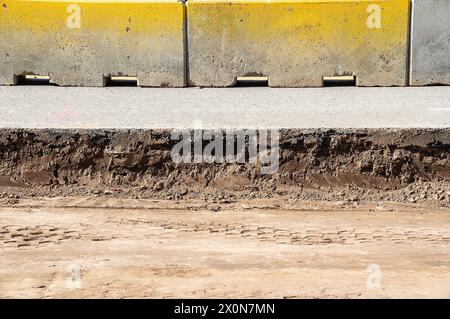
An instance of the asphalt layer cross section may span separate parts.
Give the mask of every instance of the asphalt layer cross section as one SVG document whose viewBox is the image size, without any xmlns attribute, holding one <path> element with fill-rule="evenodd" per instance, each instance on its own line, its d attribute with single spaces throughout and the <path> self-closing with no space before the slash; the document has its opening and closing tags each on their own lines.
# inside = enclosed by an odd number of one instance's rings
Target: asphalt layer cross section
<svg viewBox="0 0 450 319">
<path fill-rule="evenodd" d="M 17 87 L 0 87 L 0 128 L 10 128 L 107 129 L 163 129 L 180 128 L 232 129 L 253 128 L 295 128 L 300 129 L 317 128 L 450 128 L 450 87 L 443 86 L 423 87 L 360 88 L 348 87 L 289 89 L 279 89 L 263 87 L 228 88 L 219 89 L 179 88 L 145 88 L 123 87 L 97 88 L 69 88 L 49 86 L 21 86 Z"/>
</svg>

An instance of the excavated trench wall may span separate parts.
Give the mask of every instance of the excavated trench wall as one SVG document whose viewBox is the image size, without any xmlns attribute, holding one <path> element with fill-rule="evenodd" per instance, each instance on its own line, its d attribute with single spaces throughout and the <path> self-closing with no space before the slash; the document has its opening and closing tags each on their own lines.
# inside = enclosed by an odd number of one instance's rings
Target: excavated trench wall
<svg viewBox="0 0 450 319">
<path fill-rule="evenodd" d="M 43 185 L 81 185 L 97 187 L 113 186 L 150 188 L 156 191 L 169 189 L 173 187 L 229 189 L 235 191 L 247 189 L 269 189 L 280 186 L 310 188 L 321 186 L 356 185 L 362 187 L 395 188 L 421 181 L 450 181 L 450 129 L 370 129 L 314 130 L 286 129 L 280 131 L 280 167 L 275 175 L 262 175 L 258 164 L 215 163 L 175 164 L 170 154 L 177 141 L 171 139 L 171 130 L 49 130 L 1 129 L 0 134 L 0 186 L 14 186 L 29 187 Z"/>
</svg>

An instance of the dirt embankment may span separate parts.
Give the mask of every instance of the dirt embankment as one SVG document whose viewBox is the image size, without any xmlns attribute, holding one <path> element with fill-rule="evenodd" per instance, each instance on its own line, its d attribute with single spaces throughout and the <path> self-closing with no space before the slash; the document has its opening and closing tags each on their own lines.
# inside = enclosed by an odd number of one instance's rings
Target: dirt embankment
<svg viewBox="0 0 450 319">
<path fill-rule="evenodd" d="M 171 140 L 171 132 L 167 130 L 37 130 L 1 129 L 0 134 L 0 187 L 4 189 L 27 192 L 33 187 L 35 193 L 52 191 L 56 194 L 66 195 L 78 192 L 92 192 L 97 195 L 111 195 L 123 193 L 138 197 L 160 197 L 172 199 L 207 196 L 264 198 L 272 196 L 287 196 L 310 199 L 363 199 L 405 201 L 413 202 L 427 200 L 448 206 L 450 202 L 450 129 L 407 129 L 399 130 L 377 129 L 353 130 L 282 130 L 280 134 L 280 168 L 275 175 L 261 175 L 259 165 L 230 163 L 214 164 L 175 164 L 171 157 L 172 148 L 178 141 Z"/>
</svg>

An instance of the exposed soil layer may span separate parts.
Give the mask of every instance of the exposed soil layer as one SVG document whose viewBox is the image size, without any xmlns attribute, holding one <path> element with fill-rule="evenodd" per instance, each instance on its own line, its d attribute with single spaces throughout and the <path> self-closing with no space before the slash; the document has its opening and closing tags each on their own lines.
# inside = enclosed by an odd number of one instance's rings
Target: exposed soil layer
<svg viewBox="0 0 450 319">
<path fill-rule="evenodd" d="M 1 129 L 0 134 L 0 196 L 7 197 L 24 196 L 97 195 L 171 199 L 213 197 L 218 200 L 231 200 L 235 198 L 263 198 L 284 196 L 299 199 L 351 200 L 377 200 L 422 202 L 440 206 L 450 206 L 450 129 L 366 129 L 312 130 L 286 129 L 280 131 L 280 167 L 275 175 L 263 175 L 259 164 L 247 163 L 243 164 L 227 163 L 175 164 L 171 156 L 172 149 L 180 140 L 171 140 L 171 130 L 43 130 Z"/>
</svg>

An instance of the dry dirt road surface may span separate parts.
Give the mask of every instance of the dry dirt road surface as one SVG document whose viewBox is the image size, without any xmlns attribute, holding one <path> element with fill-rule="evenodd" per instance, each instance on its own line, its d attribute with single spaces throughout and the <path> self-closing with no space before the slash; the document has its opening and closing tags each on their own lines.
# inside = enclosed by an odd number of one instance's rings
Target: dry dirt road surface
<svg viewBox="0 0 450 319">
<path fill-rule="evenodd" d="M 77 198 L 55 198 L 51 199 L 26 199 L 16 200 L 0 208 L 0 297 L 39 298 L 109 297 L 118 298 L 198 298 L 203 297 L 276 298 L 413 298 L 450 297 L 450 210 L 400 204 L 380 204 L 348 205 L 340 203 L 308 202 L 244 201 L 222 205 L 221 210 L 209 209 L 204 202 Z"/>
</svg>

